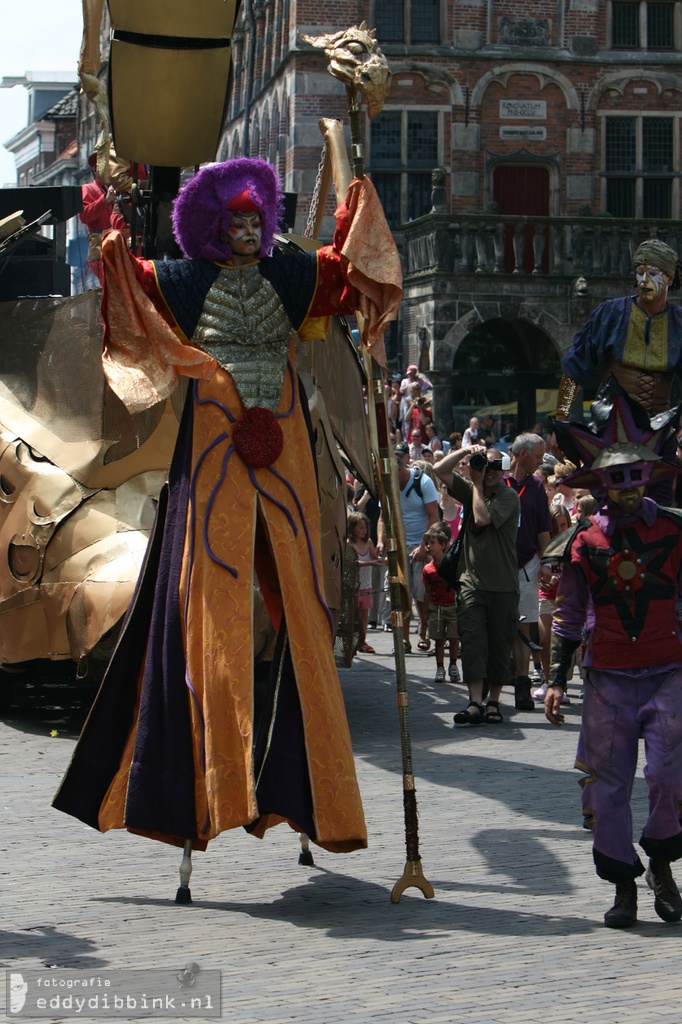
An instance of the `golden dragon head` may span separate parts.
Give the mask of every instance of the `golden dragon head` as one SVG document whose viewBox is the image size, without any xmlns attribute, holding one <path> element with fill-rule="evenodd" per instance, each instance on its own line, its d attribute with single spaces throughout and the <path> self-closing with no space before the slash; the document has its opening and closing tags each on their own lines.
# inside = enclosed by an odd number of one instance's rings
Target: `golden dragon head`
<svg viewBox="0 0 682 1024">
<path fill-rule="evenodd" d="M 316 48 L 324 50 L 329 62 L 328 70 L 331 75 L 344 83 L 347 88 L 353 88 L 361 92 L 366 102 L 368 117 L 373 118 L 381 111 L 390 87 L 392 75 L 387 60 L 378 45 L 375 36 L 375 29 L 369 29 L 364 21 L 358 26 L 354 26 L 336 33 L 317 36 L 299 35 L 301 39 Z"/>
</svg>

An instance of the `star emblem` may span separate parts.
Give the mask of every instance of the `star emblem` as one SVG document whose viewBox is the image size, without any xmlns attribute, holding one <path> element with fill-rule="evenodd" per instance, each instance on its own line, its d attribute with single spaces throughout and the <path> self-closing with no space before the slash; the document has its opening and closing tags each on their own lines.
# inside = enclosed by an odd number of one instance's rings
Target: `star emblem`
<svg viewBox="0 0 682 1024">
<path fill-rule="evenodd" d="M 678 532 L 648 540 L 641 537 L 634 525 L 615 531 L 611 539 L 611 546 L 606 549 L 584 545 L 584 551 L 595 578 L 590 586 L 595 607 L 613 604 L 629 637 L 637 638 L 645 625 L 650 601 L 672 599 L 675 593 L 674 579 L 664 571 L 664 566 L 681 539 Z"/>
</svg>

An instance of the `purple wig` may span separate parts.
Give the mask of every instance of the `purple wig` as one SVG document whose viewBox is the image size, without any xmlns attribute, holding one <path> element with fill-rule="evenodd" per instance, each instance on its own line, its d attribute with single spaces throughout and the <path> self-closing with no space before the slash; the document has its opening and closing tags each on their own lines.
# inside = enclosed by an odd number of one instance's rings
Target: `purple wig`
<svg viewBox="0 0 682 1024">
<path fill-rule="evenodd" d="M 260 256 L 271 252 L 274 236 L 283 213 L 283 195 L 278 177 L 272 165 L 261 159 L 240 158 L 205 166 L 195 176 L 179 193 L 173 204 L 172 219 L 175 237 L 184 255 L 189 258 L 222 261 L 230 259 L 232 252 L 229 242 L 222 239 L 221 234 L 227 232 L 233 214 L 227 207 L 231 200 L 246 190 L 262 216 L 262 238 Z"/>
</svg>

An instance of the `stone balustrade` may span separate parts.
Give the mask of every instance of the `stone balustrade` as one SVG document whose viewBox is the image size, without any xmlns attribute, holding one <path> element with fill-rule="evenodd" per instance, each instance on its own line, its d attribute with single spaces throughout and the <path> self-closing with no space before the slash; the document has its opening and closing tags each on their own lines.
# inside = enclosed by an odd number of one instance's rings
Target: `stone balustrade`
<svg viewBox="0 0 682 1024">
<path fill-rule="evenodd" d="M 495 213 L 472 213 L 453 215 L 434 213 L 401 226 L 405 278 L 425 273 L 466 274 L 521 274 L 597 278 L 630 278 L 632 256 L 638 245 L 647 238 L 657 237 L 679 251 L 682 243 L 682 223 L 678 221 L 660 221 L 625 219 L 597 215 L 570 218 L 503 215 Z"/>
</svg>

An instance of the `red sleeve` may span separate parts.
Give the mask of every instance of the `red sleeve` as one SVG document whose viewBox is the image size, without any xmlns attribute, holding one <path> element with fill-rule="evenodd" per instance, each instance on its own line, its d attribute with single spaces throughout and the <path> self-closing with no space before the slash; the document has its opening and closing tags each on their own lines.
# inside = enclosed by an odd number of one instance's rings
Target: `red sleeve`
<svg viewBox="0 0 682 1024">
<path fill-rule="evenodd" d="M 318 267 L 317 286 L 307 315 L 313 317 L 327 316 L 331 314 L 350 315 L 356 310 L 358 302 L 358 293 L 348 284 L 346 273 L 348 261 L 331 246 L 326 246 L 317 251 Z"/>
<path fill-rule="evenodd" d="M 112 205 L 110 212 L 110 225 L 113 230 L 118 230 L 128 238 L 130 234 L 130 228 L 124 217 Z"/>
<path fill-rule="evenodd" d="M 83 208 L 79 215 L 79 219 L 92 231 L 103 231 L 111 228 L 110 215 L 110 208 L 105 199 L 106 194 L 98 184 L 93 181 L 82 186 L 82 198 Z"/>
</svg>

